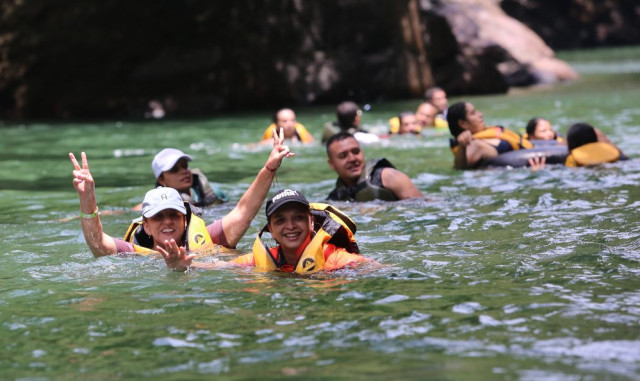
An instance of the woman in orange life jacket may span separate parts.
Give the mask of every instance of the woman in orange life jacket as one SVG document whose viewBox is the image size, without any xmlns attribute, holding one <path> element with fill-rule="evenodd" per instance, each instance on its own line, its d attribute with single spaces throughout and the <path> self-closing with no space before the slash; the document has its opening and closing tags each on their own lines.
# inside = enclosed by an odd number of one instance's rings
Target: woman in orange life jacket
<svg viewBox="0 0 640 381">
<path fill-rule="evenodd" d="M 334 270 L 370 260 L 354 252 L 357 245 L 349 245 L 352 252 L 328 242 L 332 238 L 328 231 L 314 230 L 314 221 L 309 202 L 299 191 L 285 189 L 277 192 L 272 198 L 268 200 L 265 209 L 268 221 L 265 230 L 269 231 L 278 245 L 270 249 L 263 245 L 259 235 L 254 244 L 253 252 L 239 257 L 227 262 L 205 263 L 192 262 L 196 255 L 187 255 L 186 251 L 175 246 L 166 250 L 160 250 L 168 267 L 179 271 L 186 270 L 189 266 L 208 269 L 237 266 L 253 266 L 268 270 L 278 270 L 286 272 L 309 273 L 320 270 Z M 331 234 L 338 234 L 339 229 Z"/>
<path fill-rule="evenodd" d="M 466 102 L 460 102 L 449 107 L 447 114 L 449 129 L 454 138 L 451 139 L 451 148 L 454 154 L 454 168 L 459 169 L 477 168 L 484 161 L 495 157 L 499 154 L 522 148 L 532 148 L 531 143 L 523 139 L 513 131 L 497 126 L 487 127 L 484 121 L 483 114 L 470 103 Z"/>
</svg>

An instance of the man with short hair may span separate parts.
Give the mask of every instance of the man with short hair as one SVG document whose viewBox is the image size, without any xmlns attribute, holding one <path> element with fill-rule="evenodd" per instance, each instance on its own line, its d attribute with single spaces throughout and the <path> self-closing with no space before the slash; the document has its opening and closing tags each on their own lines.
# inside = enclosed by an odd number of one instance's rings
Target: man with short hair
<svg viewBox="0 0 640 381">
<path fill-rule="evenodd" d="M 399 114 L 398 118 L 399 124 L 398 134 L 420 134 L 420 128 L 416 114 L 410 111 L 406 111 Z"/>
<path fill-rule="evenodd" d="M 328 199 L 343 201 L 370 201 L 376 199 L 388 201 L 393 201 L 410 198 L 424 198 L 423 194 L 417 189 L 409 177 L 396 169 L 390 162 L 383 158 L 375 159 L 365 162 L 364 155 L 359 143 L 352 134 L 341 132 L 330 138 L 326 145 L 329 166 L 338 174 L 335 189 L 329 194 Z"/>
<path fill-rule="evenodd" d="M 437 127 L 436 122 L 438 113 L 438 109 L 432 103 L 428 102 L 422 102 L 418 107 L 416 113 L 416 117 L 420 126 L 424 128 L 431 127 Z"/>
<path fill-rule="evenodd" d="M 433 87 L 426 90 L 424 95 L 425 101 L 432 103 L 438 110 L 438 113 L 443 115 L 443 116 L 446 121 L 446 115 L 448 107 L 448 102 L 446 92 L 442 88 L 438 87 Z"/>
<path fill-rule="evenodd" d="M 261 143 L 270 143 L 273 138 L 273 130 L 282 127 L 284 131 L 284 135 L 285 139 L 305 143 L 310 143 L 314 141 L 313 137 L 303 125 L 297 122 L 295 112 L 289 108 L 283 108 L 276 112 L 273 117 L 273 123 L 269 125 L 263 134 Z"/>
<path fill-rule="evenodd" d="M 357 140 L 363 143 L 379 142 L 379 138 L 377 135 L 366 132 L 361 127 L 361 118 L 362 112 L 356 103 L 350 101 L 346 101 L 339 104 L 336 112 L 337 122 L 328 122 L 324 124 L 323 131 L 322 142 L 325 143 L 334 135 L 341 132 L 347 132 L 355 136 Z"/>
<path fill-rule="evenodd" d="M 442 88 L 438 87 L 434 87 L 429 89 L 425 92 L 425 101 L 431 104 L 437 109 L 437 113 L 433 121 L 433 126 L 437 128 L 448 128 L 447 116 L 448 110 L 448 102 L 446 92 Z"/>
</svg>

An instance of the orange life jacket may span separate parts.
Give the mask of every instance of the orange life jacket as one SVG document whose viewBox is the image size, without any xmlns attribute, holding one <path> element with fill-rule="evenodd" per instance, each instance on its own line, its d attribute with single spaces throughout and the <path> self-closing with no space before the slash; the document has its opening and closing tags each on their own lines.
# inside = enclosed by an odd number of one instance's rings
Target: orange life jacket
<svg viewBox="0 0 640 381">
<path fill-rule="evenodd" d="M 360 253 L 354 236 L 356 229 L 355 223 L 341 211 L 330 205 L 322 203 L 310 203 L 311 212 L 314 218 L 314 230 L 315 234 L 303 251 L 294 267 L 293 272 L 300 274 L 307 274 L 324 269 L 325 257 L 324 248 L 325 244 L 330 243 L 351 253 Z M 263 233 L 269 230 L 266 224 L 256 238 L 253 245 L 253 255 L 256 268 L 269 271 L 275 270 L 280 267 L 277 255 L 277 247 L 269 248 L 262 240 Z"/>
</svg>

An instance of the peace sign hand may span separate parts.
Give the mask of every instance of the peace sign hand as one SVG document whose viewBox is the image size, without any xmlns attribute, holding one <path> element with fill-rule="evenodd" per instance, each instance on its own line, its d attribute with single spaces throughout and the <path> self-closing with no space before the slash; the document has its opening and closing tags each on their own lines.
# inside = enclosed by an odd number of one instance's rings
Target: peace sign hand
<svg viewBox="0 0 640 381">
<path fill-rule="evenodd" d="M 280 167 L 282 160 L 286 157 L 290 157 L 295 156 L 295 153 L 291 152 L 288 146 L 284 144 L 284 134 L 283 127 L 280 127 L 280 134 L 274 127 L 273 132 L 273 149 L 269 157 L 265 166 L 271 171 L 274 172 Z"/>
<path fill-rule="evenodd" d="M 93 194 L 95 190 L 95 184 L 92 176 L 90 172 L 88 163 L 87 158 L 85 152 L 81 153 L 82 168 L 75 157 L 73 153 L 69 153 L 69 157 L 74 167 L 74 169 L 72 173 L 74 178 L 73 181 L 74 188 L 76 189 L 80 196 L 87 194 Z"/>
</svg>

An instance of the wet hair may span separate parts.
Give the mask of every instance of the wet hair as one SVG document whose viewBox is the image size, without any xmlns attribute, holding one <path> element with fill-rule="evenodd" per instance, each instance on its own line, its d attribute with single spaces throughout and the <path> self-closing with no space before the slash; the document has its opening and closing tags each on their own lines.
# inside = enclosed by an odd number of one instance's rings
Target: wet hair
<svg viewBox="0 0 640 381">
<path fill-rule="evenodd" d="M 403 117 L 404 118 L 408 116 L 415 116 L 415 113 L 411 111 L 404 111 L 398 114 L 399 123 L 402 124 Z"/>
<path fill-rule="evenodd" d="M 337 110 L 336 114 L 338 123 L 342 129 L 346 129 L 351 127 L 355 127 L 355 120 L 358 113 L 360 109 L 356 103 L 350 101 L 346 101 L 341 103 L 337 106 Z"/>
<path fill-rule="evenodd" d="M 329 149 L 331 145 L 335 142 L 342 141 L 351 138 L 355 139 L 355 137 L 351 134 L 347 132 L 343 131 L 332 136 L 327 140 L 326 145 L 326 150 L 328 157 L 329 155 Z"/>
<path fill-rule="evenodd" d="M 288 108 L 285 107 L 285 108 L 278 109 L 273 115 L 272 118 L 273 123 L 276 124 L 277 124 L 277 118 L 278 114 L 282 111 L 287 110 L 293 111 L 292 109 Z M 277 125 L 276 127 L 278 127 Z"/>
<path fill-rule="evenodd" d="M 429 102 L 432 102 L 434 96 L 436 92 L 443 91 L 444 91 L 442 88 L 438 87 L 432 87 L 428 89 L 427 89 L 424 94 L 424 99 Z"/>
<path fill-rule="evenodd" d="M 458 125 L 459 120 L 467 120 L 466 109 L 466 102 L 458 102 L 449 107 L 447 113 L 447 120 L 451 134 L 456 137 L 464 131 L 464 129 Z"/>
<path fill-rule="evenodd" d="M 567 135 L 567 142 L 569 151 L 581 146 L 589 143 L 593 143 L 598 141 L 596 133 L 594 127 L 586 123 L 574 123 L 569 129 Z"/>
<path fill-rule="evenodd" d="M 545 120 L 543 118 L 535 117 L 528 121 L 526 128 L 526 132 L 530 138 L 534 135 L 536 127 L 541 120 Z"/>
</svg>

